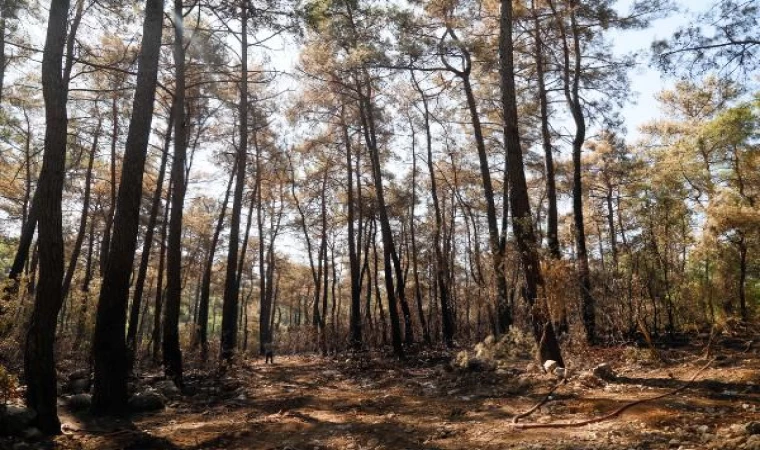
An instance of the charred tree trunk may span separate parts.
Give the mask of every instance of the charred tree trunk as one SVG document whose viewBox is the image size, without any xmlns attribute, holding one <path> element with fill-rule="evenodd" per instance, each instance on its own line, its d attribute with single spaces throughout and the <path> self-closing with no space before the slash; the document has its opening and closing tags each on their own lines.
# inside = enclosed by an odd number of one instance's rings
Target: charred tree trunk
<svg viewBox="0 0 760 450">
<path fill-rule="evenodd" d="M 416 89 L 420 95 L 423 107 L 427 156 L 427 165 L 430 178 L 430 191 L 433 202 L 435 218 L 435 226 L 433 234 L 434 253 L 435 257 L 434 266 L 437 289 L 441 310 L 443 337 L 444 343 L 449 348 L 453 347 L 454 329 L 453 320 L 451 314 L 447 282 L 448 277 L 447 272 L 448 267 L 443 256 L 441 248 L 441 232 L 443 225 L 441 210 L 438 196 L 437 183 L 433 159 L 429 109 L 427 97 L 412 72 L 412 79 Z M 431 341 L 429 329 L 424 331 L 427 335 L 426 341 Z"/>
<path fill-rule="evenodd" d="M 182 354 L 179 341 L 179 321 L 182 293 L 182 233 L 183 209 L 186 187 L 186 165 L 188 140 L 187 133 L 185 103 L 185 57 L 183 0 L 174 0 L 174 35 L 173 52 L 175 67 L 174 124 L 175 140 L 171 174 L 174 186 L 171 199 L 171 212 L 169 222 L 166 269 L 167 277 L 166 295 L 163 322 L 163 364 L 166 377 L 173 380 L 181 390 L 183 383 Z"/>
<path fill-rule="evenodd" d="M 134 361 L 136 350 L 136 341 L 138 326 L 138 316 L 140 309 L 154 235 L 154 231 L 157 221 L 161 200 L 171 138 L 173 127 L 174 109 L 173 106 L 169 116 L 167 127 L 164 138 L 164 142 L 155 190 L 153 194 L 149 219 L 144 240 L 140 263 L 134 289 L 133 299 L 130 312 L 127 336 L 127 345 L 129 353 L 130 363 L 130 369 Z"/>
<path fill-rule="evenodd" d="M 512 224 L 520 255 L 525 279 L 524 298 L 530 306 L 531 319 L 534 336 L 538 344 L 541 361 L 554 360 L 563 368 L 564 364 L 546 304 L 543 299 L 539 298 L 538 287 L 543 284 L 532 221 L 517 120 L 516 88 L 514 78 L 512 27 L 513 21 L 511 0 L 501 0 L 500 32 L 500 69 L 502 102 L 504 121 L 504 136 L 506 148 L 512 219 Z"/>
<path fill-rule="evenodd" d="M 586 133 L 586 127 L 585 118 L 579 94 L 579 86 L 581 74 L 581 65 L 580 30 L 576 22 L 575 1 L 571 1 L 569 5 L 570 26 L 571 36 L 569 37 L 564 23 L 552 1 L 550 0 L 549 4 L 555 17 L 560 35 L 563 51 L 563 61 L 562 74 L 564 95 L 576 126 L 576 131 L 572 142 L 573 153 L 573 203 L 576 261 L 581 301 L 581 309 L 586 338 L 589 343 L 595 342 L 596 337 L 595 300 L 592 295 L 585 231 L 583 208 L 582 169 L 581 155 Z M 572 39 L 573 48 L 571 51 L 568 38 Z M 573 66 L 571 70 L 571 55 L 573 59 Z"/>
<path fill-rule="evenodd" d="M 347 196 L 347 216 L 348 242 L 351 288 L 350 319 L 349 345 L 354 350 L 360 350 L 362 346 L 361 300 L 361 288 L 359 256 L 357 253 L 357 246 L 355 226 L 355 206 L 352 157 L 353 153 L 352 149 L 351 140 L 345 118 L 345 105 L 341 104 L 341 123 L 344 143 L 346 150 Z"/>
<path fill-rule="evenodd" d="M 221 347 L 221 358 L 229 362 L 233 358 L 237 340 L 237 321 L 239 290 L 237 270 L 240 221 L 242 206 L 248 144 L 248 69 L 247 65 L 248 45 L 247 39 L 248 11 L 248 2 L 241 2 L 241 71 L 239 108 L 239 145 L 237 157 L 237 176 L 230 221 L 230 234 L 228 244 L 228 252 L 226 276 L 223 301 Z"/>
<path fill-rule="evenodd" d="M 85 179 L 85 185 L 83 197 L 82 212 L 80 218 L 79 229 L 70 258 L 69 265 L 67 269 L 62 287 L 62 294 L 64 302 L 68 294 L 81 250 L 87 231 L 87 222 L 89 214 L 89 209 L 91 193 L 91 183 L 93 167 L 101 129 L 101 122 L 99 121 L 97 126 L 89 156 Z"/>
<path fill-rule="evenodd" d="M 442 39 L 449 35 L 462 53 L 464 62 L 463 69 L 458 69 L 450 65 L 443 53 L 441 59 L 446 68 L 459 77 L 462 81 L 472 125 L 477 148 L 486 207 L 489 236 L 489 240 L 492 256 L 494 275 L 496 282 L 497 329 L 499 333 L 505 333 L 513 322 L 511 309 L 507 297 L 507 287 L 503 264 L 503 251 L 500 241 L 500 235 L 494 197 L 494 193 L 490 171 L 488 157 L 482 132 L 482 128 L 470 79 L 472 65 L 469 52 L 458 39 L 453 29 L 448 28 Z"/>
<path fill-rule="evenodd" d="M 68 120 L 66 107 L 67 95 L 62 73 L 63 56 L 69 4 L 68 0 L 55 0 L 51 2 L 42 67 L 42 83 L 45 108 L 46 126 L 42 169 L 36 194 L 39 213 L 40 282 L 36 293 L 33 311 L 27 335 L 24 357 L 24 368 L 27 382 L 26 403 L 37 412 L 36 422 L 40 430 L 47 434 L 60 434 L 60 423 L 57 416 L 57 383 L 54 350 L 56 321 L 63 299 L 61 288 L 64 274 L 64 245 L 62 233 L 62 194 L 64 181 Z"/>
<path fill-rule="evenodd" d="M 101 413 L 121 413 L 126 408 L 127 396 L 127 363 L 128 358 L 125 337 L 126 308 L 128 300 L 130 277 L 134 260 L 139 218 L 140 203 L 142 195 L 142 181 L 153 112 L 158 70 L 158 59 L 160 50 L 163 13 L 163 0 L 147 0 L 141 50 L 138 59 L 138 72 L 136 89 L 124 156 L 122 175 L 116 214 L 114 218 L 114 233 L 99 298 L 93 352 L 95 364 L 95 375 L 93 409 Z"/>
<path fill-rule="evenodd" d="M 546 233 L 549 255 L 558 260 L 561 256 L 561 252 L 558 237 L 558 217 L 555 175 L 553 156 L 553 149 L 549 127 L 548 101 L 545 80 L 544 46 L 541 34 L 541 25 L 534 4 L 532 4 L 535 49 L 534 61 L 535 61 L 540 113 L 542 146 L 544 151 L 545 163 L 546 194 L 548 203 L 547 210 L 547 225 Z"/>
<path fill-rule="evenodd" d="M 157 275 L 153 323 L 152 336 L 152 358 L 156 365 L 159 361 L 159 355 L 162 341 L 161 324 L 164 288 L 163 287 L 168 226 L 168 222 L 170 207 L 170 200 L 173 188 L 171 177 L 167 191 L 167 198 L 164 210 L 159 249 L 159 262 Z"/>
<path fill-rule="evenodd" d="M 204 266 L 200 290 L 200 298 L 198 304 L 196 328 L 193 345 L 201 347 L 201 360 L 205 362 L 208 355 L 208 319 L 211 279 L 215 252 L 222 229 L 232 185 L 236 172 L 237 160 L 233 165 L 230 177 L 217 221 L 213 236 L 209 245 L 207 257 Z"/>
</svg>

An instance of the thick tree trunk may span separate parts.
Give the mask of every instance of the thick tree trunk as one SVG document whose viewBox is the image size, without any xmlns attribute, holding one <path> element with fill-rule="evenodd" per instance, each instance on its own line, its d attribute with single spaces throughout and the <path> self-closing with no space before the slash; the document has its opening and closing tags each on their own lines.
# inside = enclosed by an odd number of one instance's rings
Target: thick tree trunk
<svg viewBox="0 0 760 450">
<path fill-rule="evenodd" d="M 98 303 L 93 352 L 95 367 L 95 377 L 93 401 L 93 409 L 101 413 L 119 413 L 125 411 L 127 399 L 127 381 L 128 357 L 125 339 L 126 311 L 129 292 L 129 284 L 134 259 L 139 221 L 139 213 L 142 194 L 142 182 L 153 113 L 161 42 L 163 11 L 163 0 L 147 0 L 142 42 L 138 63 L 137 82 L 124 156 L 121 181 L 111 243 Z"/>
<path fill-rule="evenodd" d="M 163 322 L 163 364 L 166 377 L 173 380 L 178 387 L 182 390 L 183 382 L 182 354 L 179 341 L 179 322 L 182 294 L 182 233 L 183 211 L 186 186 L 187 133 L 186 114 L 184 23 L 182 23 L 184 16 L 183 0 L 174 0 L 174 37 L 173 52 L 175 67 L 175 84 L 174 107 L 175 130 L 174 149 L 171 173 L 174 187 L 171 200 L 171 212 L 169 222 L 167 254 L 167 283 Z"/>
<path fill-rule="evenodd" d="M 500 32 L 500 67 L 502 104 L 504 120 L 504 135 L 507 157 L 508 176 L 510 187 L 510 201 L 513 231 L 517 242 L 525 279 L 524 297 L 531 309 L 531 319 L 534 336 L 538 344 L 541 361 L 554 360 L 563 368 L 564 364 L 545 301 L 539 297 L 538 287 L 543 283 L 533 227 L 518 126 L 515 80 L 514 76 L 512 26 L 513 21 L 511 0 L 501 0 Z"/>
<path fill-rule="evenodd" d="M 64 180 L 68 121 L 66 108 L 67 92 L 63 83 L 62 66 L 69 4 L 68 0 L 55 0 L 51 1 L 42 68 L 42 79 L 46 124 L 42 170 L 36 194 L 39 212 L 40 282 L 36 293 L 34 307 L 27 335 L 24 357 L 24 370 L 27 384 L 26 403 L 37 412 L 36 422 L 40 430 L 47 434 L 60 434 L 60 423 L 57 416 L 57 383 L 54 350 L 56 321 L 63 299 L 61 288 L 64 274 L 64 245 L 62 233 L 62 195 Z"/>
</svg>

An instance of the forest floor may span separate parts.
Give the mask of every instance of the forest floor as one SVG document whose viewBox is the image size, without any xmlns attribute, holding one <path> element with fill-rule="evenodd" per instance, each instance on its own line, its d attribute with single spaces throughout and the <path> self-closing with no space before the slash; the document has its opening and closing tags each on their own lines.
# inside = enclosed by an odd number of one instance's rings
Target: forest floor
<svg viewBox="0 0 760 450">
<path fill-rule="evenodd" d="M 174 398 L 163 411 L 135 416 L 119 421 L 107 421 L 62 410 L 62 418 L 69 431 L 43 447 L 66 449 L 277 449 L 281 450 L 526 449 L 760 449 L 760 424 L 747 425 L 760 419 L 760 342 L 736 338 L 718 340 L 711 345 L 711 362 L 686 389 L 672 395 L 632 407 L 616 417 L 591 425 L 542 429 L 521 429 L 512 425 L 513 417 L 537 404 L 557 382 L 557 377 L 545 374 L 529 361 L 518 360 L 497 371 L 454 371 L 442 355 L 419 355 L 402 362 L 376 358 L 359 359 L 306 357 L 277 357 L 274 365 L 263 365 L 263 360 L 247 361 L 221 377 L 190 373 L 187 377 L 187 389 L 194 394 Z M 550 401 L 520 423 L 574 422 L 604 415 L 629 402 L 650 398 L 673 390 L 685 384 L 707 361 L 703 344 L 660 351 L 660 358 L 643 357 L 650 352 L 626 348 L 596 348 L 569 359 L 569 381 L 558 388 Z M 617 378 L 608 382 L 589 376 L 587 370 L 605 361 L 615 369 Z"/>
</svg>

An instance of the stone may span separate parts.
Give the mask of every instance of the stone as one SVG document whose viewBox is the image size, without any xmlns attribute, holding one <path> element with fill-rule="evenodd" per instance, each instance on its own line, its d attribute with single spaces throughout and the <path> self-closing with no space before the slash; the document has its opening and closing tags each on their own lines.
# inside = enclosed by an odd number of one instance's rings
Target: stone
<svg viewBox="0 0 760 450">
<path fill-rule="evenodd" d="M 592 374 L 600 379 L 605 381 L 609 381 L 616 380 L 617 376 L 614 371 L 610 365 L 606 363 L 603 363 L 598 365 L 592 369 Z"/>
<path fill-rule="evenodd" d="M 746 424 L 745 429 L 746 433 L 749 435 L 760 435 L 760 422 L 754 421 Z"/>
<path fill-rule="evenodd" d="M 155 389 L 159 391 L 163 395 L 170 398 L 178 396 L 182 393 L 180 390 L 172 380 L 162 380 L 155 384 Z"/>
<path fill-rule="evenodd" d="M 68 379 L 70 382 L 74 380 L 83 379 L 89 379 L 90 377 L 90 371 L 87 369 L 79 369 L 69 374 Z"/>
<path fill-rule="evenodd" d="M 701 425 L 697 427 L 697 431 L 702 434 L 704 434 L 708 432 L 709 428 L 707 425 Z"/>
<path fill-rule="evenodd" d="M 11 405 L 0 407 L 0 435 L 19 435 L 29 426 L 36 416 L 36 412 L 32 409 L 21 406 Z"/>
<path fill-rule="evenodd" d="M 69 381 L 69 383 L 67 387 L 69 392 L 73 394 L 79 394 L 86 393 L 90 391 L 91 384 L 89 376 L 86 378 L 80 378 L 74 379 Z"/>
<path fill-rule="evenodd" d="M 590 372 L 585 372 L 580 375 L 579 380 L 582 385 L 589 388 L 597 388 L 605 386 L 605 382 Z"/>
<path fill-rule="evenodd" d="M 130 398 L 128 402 L 130 409 L 135 412 L 144 412 L 160 410 L 164 408 L 166 403 L 164 398 L 161 394 L 154 392 L 144 392 L 142 393 L 137 393 Z"/>
<path fill-rule="evenodd" d="M 483 341 L 485 345 L 489 346 L 494 344 L 495 342 L 495 337 L 492 335 L 490 335 L 486 337 L 484 341 Z"/>
<path fill-rule="evenodd" d="M 554 369 L 558 367 L 558 365 L 556 361 L 552 360 L 546 360 L 543 365 L 543 367 L 546 373 L 553 373 Z"/>
<path fill-rule="evenodd" d="M 72 410 L 76 411 L 85 410 L 90 408 L 92 404 L 92 396 L 89 394 L 84 393 L 73 395 L 69 397 L 66 403 L 68 407 Z"/>
</svg>

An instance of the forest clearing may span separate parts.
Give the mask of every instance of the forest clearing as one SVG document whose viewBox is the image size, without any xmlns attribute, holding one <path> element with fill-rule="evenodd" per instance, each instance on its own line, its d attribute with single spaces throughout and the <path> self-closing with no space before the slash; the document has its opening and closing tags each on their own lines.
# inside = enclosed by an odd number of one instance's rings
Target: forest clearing
<svg viewBox="0 0 760 450">
<path fill-rule="evenodd" d="M 705 347 L 709 336 L 701 336 L 701 345 L 679 345 L 677 349 L 658 351 L 660 361 L 652 357 L 649 350 L 622 347 L 588 350 L 568 378 L 539 410 L 514 425 L 514 416 L 532 409 L 558 381 L 556 376 L 543 373 L 531 359 L 511 359 L 500 370 L 470 370 L 455 369 L 444 353 L 425 352 L 401 362 L 370 355 L 352 357 L 280 356 L 274 365 L 264 365 L 261 360 L 247 361 L 223 376 L 189 370 L 186 379 L 187 396 L 169 392 L 166 408 L 121 420 L 97 418 L 84 410 L 71 410 L 62 400 L 64 436 L 56 437 L 54 449 L 259 449 L 276 450 L 508 449 L 563 450 L 604 449 L 760 449 L 760 363 L 758 342 L 735 336 L 714 338 L 708 360 Z M 631 407 L 618 416 L 592 425 L 522 430 L 518 424 L 574 423 L 603 416 L 633 401 L 651 398 L 683 386 L 696 374 L 697 378 L 679 393 Z M 161 376 L 141 380 L 142 389 L 159 386 Z M 12 447 L 7 448 L 50 448 L 37 445 Z M 611 371 L 598 369 L 607 360 Z"/>
<path fill-rule="evenodd" d="M 0 0 L 0 447 L 4 449 L 502 449 L 760 449 L 760 0 L 80 0 Z"/>
</svg>

